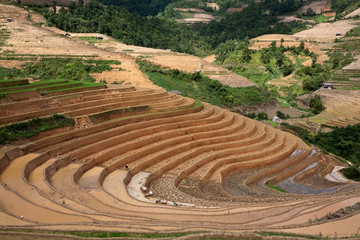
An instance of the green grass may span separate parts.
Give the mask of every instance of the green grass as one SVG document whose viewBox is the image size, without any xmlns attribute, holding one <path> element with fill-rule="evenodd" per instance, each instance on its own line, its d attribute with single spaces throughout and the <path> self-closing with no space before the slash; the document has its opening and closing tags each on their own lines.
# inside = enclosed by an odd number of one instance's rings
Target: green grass
<svg viewBox="0 0 360 240">
<path fill-rule="evenodd" d="M 271 120 L 267 120 L 265 121 L 269 123 L 275 128 L 280 124 Z"/>
<path fill-rule="evenodd" d="M 43 83 L 48 81 L 42 81 L 40 82 L 30 84 L 31 88 L 22 89 L 6 91 L 1 91 L 0 94 L 14 93 L 19 92 L 25 92 L 29 91 L 40 90 L 40 91 L 50 87 L 59 87 L 59 89 L 48 90 L 42 91 L 47 93 L 52 92 L 67 90 L 79 88 L 89 87 L 98 86 L 102 86 L 105 84 L 101 83 L 82 82 L 78 81 L 68 81 L 68 83 L 54 84 L 53 85 L 37 86 L 38 84 Z M 63 80 L 53 80 L 49 82 L 65 81 Z M 74 84 L 79 84 L 80 82 L 81 86 L 74 86 Z M 30 85 L 25 85 L 28 86 Z"/>
<path fill-rule="evenodd" d="M 1 229 L 1 231 L 22 232 L 29 233 L 48 234 L 65 235 L 76 236 L 84 238 L 178 238 L 178 237 L 190 235 L 199 232 L 188 233 L 190 232 L 180 233 L 138 233 L 116 232 L 107 232 L 93 231 L 89 232 L 79 231 L 45 231 L 41 230 L 23 229 Z"/>
<path fill-rule="evenodd" d="M 291 107 L 291 106 L 286 100 L 281 98 L 277 98 L 278 102 L 279 102 L 281 107 Z"/>
<path fill-rule="evenodd" d="M 328 17 L 321 15 L 317 15 L 315 16 L 308 17 L 306 16 L 301 17 L 304 19 L 310 20 L 314 20 L 317 24 L 320 23 L 321 23 L 330 19 L 331 18 L 333 17 Z"/>
<path fill-rule="evenodd" d="M 336 77 L 331 79 L 333 81 L 350 81 L 349 78 L 344 78 Z"/>
<path fill-rule="evenodd" d="M 327 237 L 317 236 L 305 235 L 292 233 L 278 232 L 257 232 L 257 234 L 258 234 L 265 237 L 274 237 L 278 236 L 285 237 L 302 238 L 307 239 L 320 239 L 318 240 L 324 239 L 328 239 Z"/>
<path fill-rule="evenodd" d="M 50 93 L 55 92 L 67 90 L 78 89 L 88 87 L 102 86 L 106 85 L 102 83 L 95 83 L 87 82 L 83 82 L 83 85 L 81 86 L 68 88 L 64 89 L 60 89 L 48 91 L 45 93 Z"/>
<path fill-rule="evenodd" d="M 352 29 L 346 33 L 345 37 L 359 37 L 360 35 L 360 27 L 357 27 Z"/>
<path fill-rule="evenodd" d="M 102 42 L 105 40 L 101 39 L 97 39 L 97 37 L 75 37 L 83 41 L 85 41 L 91 44 L 93 44 L 98 42 Z"/>
<path fill-rule="evenodd" d="M 66 116 L 54 114 L 53 116 L 49 117 L 41 118 L 37 118 L 24 122 L 14 123 L 0 128 L 0 144 L 5 144 L 10 143 L 14 141 L 29 138 L 38 135 L 39 133 L 67 126 L 70 126 L 74 124 L 73 119 L 64 117 Z"/>
<path fill-rule="evenodd" d="M 30 88 L 24 88 L 29 86 L 29 85 L 25 86 L 20 86 L 18 90 L 2 91 L 0 93 L 7 94 L 5 93 L 10 93 L 23 92 L 37 90 L 43 90 L 50 87 L 59 87 L 59 89 L 67 89 L 70 85 L 71 87 L 75 84 L 81 84 L 81 82 L 75 81 L 69 81 L 66 83 L 62 83 L 50 85 L 46 85 L 36 86 L 40 84 L 39 83 L 35 83 L 31 84 L 30 83 Z M 25 89 L 20 89 L 23 88 Z"/>
<path fill-rule="evenodd" d="M 272 185 L 269 183 L 267 181 L 265 185 L 270 188 L 284 193 L 289 193 L 287 191 L 282 189 L 279 187 L 275 185 Z"/>
<path fill-rule="evenodd" d="M 268 101 L 271 97 L 271 95 L 265 88 L 249 87 L 233 88 L 222 84 L 218 81 L 209 79 L 209 78 L 198 73 L 188 74 L 176 69 L 172 70 L 167 70 L 145 61 L 137 61 L 140 66 L 140 70 L 149 76 L 149 79 L 155 84 L 162 87 L 168 91 L 171 90 L 177 90 L 181 92 L 181 95 L 206 102 L 221 107 L 231 107 L 235 106 L 256 104 Z"/>
</svg>

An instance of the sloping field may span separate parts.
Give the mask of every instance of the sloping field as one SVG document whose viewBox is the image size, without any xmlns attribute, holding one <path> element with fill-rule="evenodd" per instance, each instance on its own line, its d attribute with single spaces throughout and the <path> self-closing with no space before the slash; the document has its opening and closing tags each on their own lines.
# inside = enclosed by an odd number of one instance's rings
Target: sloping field
<svg viewBox="0 0 360 240">
<path fill-rule="evenodd" d="M 356 17 L 360 15 L 360 8 L 358 9 L 357 9 L 345 16 L 345 18 L 347 18 Z"/>
<path fill-rule="evenodd" d="M 321 96 L 322 99 L 326 108 L 323 112 L 313 117 L 306 119 L 298 119 L 288 120 L 293 124 L 300 125 L 313 131 L 322 124 L 324 124 L 335 127 L 343 127 L 360 123 L 360 90 L 353 90 L 323 89 L 323 88 L 316 91 L 315 93 Z M 341 86 L 334 86 L 338 88 L 341 88 Z M 342 82 L 342 84 L 346 84 L 346 82 Z"/>
<path fill-rule="evenodd" d="M 226 69 L 209 62 L 199 57 L 181 53 L 172 52 L 171 49 L 167 50 L 157 49 L 128 45 L 121 43 L 110 38 L 105 37 L 109 39 L 105 41 L 99 41 L 95 43 L 96 47 L 118 53 L 126 53 L 126 55 L 137 57 L 145 57 L 149 61 L 167 68 L 180 70 L 188 73 L 192 73 L 199 69 L 205 75 L 214 80 L 219 80 L 222 84 L 234 87 L 241 87 L 254 86 L 255 84 L 249 80 Z M 81 34 L 73 34 L 78 37 L 83 35 Z"/>
<path fill-rule="evenodd" d="M 79 40 L 65 37 L 64 32 L 58 29 L 50 28 L 40 28 L 32 25 L 26 17 L 28 12 L 22 9 L 9 5 L 0 5 L 0 13 L 5 17 L 12 17 L 15 21 L 5 24 L 6 28 L 10 31 L 11 36 L 6 42 L 6 47 L 2 47 L 3 51 L 13 52 L 18 59 L 14 61 L 11 57 L 2 61 L 3 66 L 19 66 L 20 55 L 27 57 L 47 57 L 45 56 L 57 57 L 76 56 L 85 58 L 90 57 L 101 59 L 107 59 L 118 60 L 122 62 L 121 67 L 124 71 L 119 71 L 119 69 L 114 69 L 111 71 L 93 75 L 98 81 L 106 79 L 107 83 L 114 82 L 121 82 L 135 86 L 140 86 L 150 88 L 157 88 L 140 70 L 133 57 L 123 54 L 115 54 L 95 47 L 89 44 L 85 44 Z"/>
<path fill-rule="evenodd" d="M 271 43 L 271 42 L 276 41 L 278 47 L 279 47 L 281 43 L 281 39 L 284 39 L 283 46 L 286 47 L 299 46 L 302 40 L 301 38 L 297 39 L 298 33 L 293 35 L 277 34 L 269 34 L 260 36 L 256 38 L 251 39 L 253 43 L 251 47 L 251 49 L 253 49 L 257 50 L 265 47 L 269 47 Z M 335 44 L 333 43 L 328 43 L 310 42 L 306 42 L 308 41 L 304 42 L 304 44 L 305 48 L 309 48 L 310 51 L 313 52 L 318 55 L 317 61 L 322 65 L 323 61 L 328 60 L 328 57 L 326 53 L 326 49 L 330 49 Z"/>
<path fill-rule="evenodd" d="M 321 42 L 334 42 L 336 38 L 339 38 L 344 35 L 351 29 L 356 27 L 356 23 L 360 22 L 359 21 L 347 20 L 341 20 L 331 23 L 321 23 L 314 26 L 313 28 L 299 32 L 295 34 L 300 40 L 312 41 Z M 341 34 L 341 36 L 337 36 L 337 32 Z"/>
<path fill-rule="evenodd" d="M 313 1 L 308 5 L 303 6 L 300 10 L 300 12 L 305 13 L 306 13 L 309 8 L 311 8 L 316 14 L 320 14 L 324 12 L 332 10 L 331 9 L 331 1 L 325 0 L 321 1 Z"/>
</svg>

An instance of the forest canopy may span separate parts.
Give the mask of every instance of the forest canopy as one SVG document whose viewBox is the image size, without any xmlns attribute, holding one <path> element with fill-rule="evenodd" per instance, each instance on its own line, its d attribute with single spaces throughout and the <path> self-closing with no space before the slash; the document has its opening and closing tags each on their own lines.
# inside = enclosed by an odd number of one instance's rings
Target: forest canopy
<svg viewBox="0 0 360 240">
<path fill-rule="evenodd" d="M 134 14 L 120 6 L 107 7 L 94 0 L 84 5 L 83 0 L 79 0 L 78 3 L 73 2 L 68 6 L 68 10 L 62 7 L 56 14 L 52 9 L 44 8 L 42 13 L 50 24 L 69 32 L 98 32 L 110 36 L 127 44 L 156 48 L 169 49 L 179 52 L 184 52 L 196 55 L 203 56 L 214 50 L 219 44 L 230 39 L 237 39 L 241 40 L 247 37 L 255 37 L 263 34 L 278 33 L 292 33 L 294 29 L 302 29 L 306 28 L 305 24 L 300 22 L 290 23 L 286 24 L 277 22 L 276 16 L 266 13 L 267 7 L 265 3 L 254 3 L 245 8 L 241 13 L 225 14 L 221 21 L 213 21 L 208 24 L 201 23 L 191 26 L 179 23 L 174 20 L 161 16 L 140 16 L 138 11 Z M 278 6 L 273 10 L 274 14 L 279 12 Z M 118 5 L 123 2 L 127 1 L 120 1 Z"/>
</svg>

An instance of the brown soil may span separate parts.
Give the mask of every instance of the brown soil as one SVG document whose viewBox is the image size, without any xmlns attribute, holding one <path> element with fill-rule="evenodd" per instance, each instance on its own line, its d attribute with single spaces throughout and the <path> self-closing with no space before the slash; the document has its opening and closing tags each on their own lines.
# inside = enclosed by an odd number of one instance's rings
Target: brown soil
<svg viewBox="0 0 360 240">
<path fill-rule="evenodd" d="M 349 18 L 358 16 L 359 14 L 360 16 L 360 8 L 357 9 L 345 16 L 345 18 Z"/>
<path fill-rule="evenodd" d="M 301 117 L 301 115 L 305 115 L 308 113 L 289 107 L 281 107 L 279 102 L 275 100 L 265 104 L 253 105 L 251 106 L 237 107 L 232 110 L 241 114 L 265 112 L 271 120 L 275 115 L 276 117 L 276 111 L 281 111 L 286 114 L 289 114 L 291 118 L 292 117 L 296 118 L 297 117 Z"/>
<path fill-rule="evenodd" d="M 155 49 L 122 44 L 108 37 L 108 40 L 95 43 L 97 47 L 117 53 L 124 53 L 131 56 L 144 58 L 149 61 L 160 66 L 172 69 L 177 69 L 188 73 L 192 73 L 200 69 L 202 73 L 212 79 L 217 80 L 226 85 L 234 87 L 241 87 L 254 86 L 255 84 L 249 80 L 239 75 L 233 73 L 224 68 L 218 66 L 199 57 L 173 52 L 170 50 Z M 74 36 L 79 36 L 82 34 L 78 34 Z"/>
<path fill-rule="evenodd" d="M 326 42 L 331 43 L 335 41 L 335 39 L 342 37 L 340 36 L 336 36 L 337 33 L 341 33 L 341 35 L 345 35 L 349 30 L 356 27 L 356 23 L 360 21 L 345 20 L 341 20 L 331 23 L 321 23 L 317 25 L 310 29 L 299 32 L 295 34 L 294 35 L 298 36 L 300 40 L 311 41 L 322 42 Z"/>
<path fill-rule="evenodd" d="M 331 9 L 331 1 L 325 0 L 321 1 L 314 1 L 312 2 L 308 5 L 306 5 L 300 9 L 301 12 L 306 13 L 307 9 L 310 8 L 315 12 L 317 13 L 315 14 L 320 14 L 324 12 L 332 10 Z"/>
</svg>

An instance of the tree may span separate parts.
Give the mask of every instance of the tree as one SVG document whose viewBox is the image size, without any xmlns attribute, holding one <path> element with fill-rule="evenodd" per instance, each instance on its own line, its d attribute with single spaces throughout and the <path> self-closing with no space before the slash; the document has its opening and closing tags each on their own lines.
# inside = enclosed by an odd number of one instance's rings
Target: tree
<svg viewBox="0 0 360 240">
<path fill-rule="evenodd" d="M 315 13 L 312 8 L 308 8 L 306 12 L 306 15 L 310 17 L 311 16 L 315 16 L 316 15 L 316 11 Z"/>
<path fill-rule="evenodd" d="M 52 1 L 53 5 L 53 9 L 54 13 L 56 13 L 56 9 L 57 1 L 55 0 Z"/>
<path fill-rule="evenodd" d="M 325 108 L 323 104 L 320 96 L 316 94 L 310 98 L 310 107 L 312 108 L 312 112 L 315 114 L 318 114 L 324 110 Z"/>
</svg>

